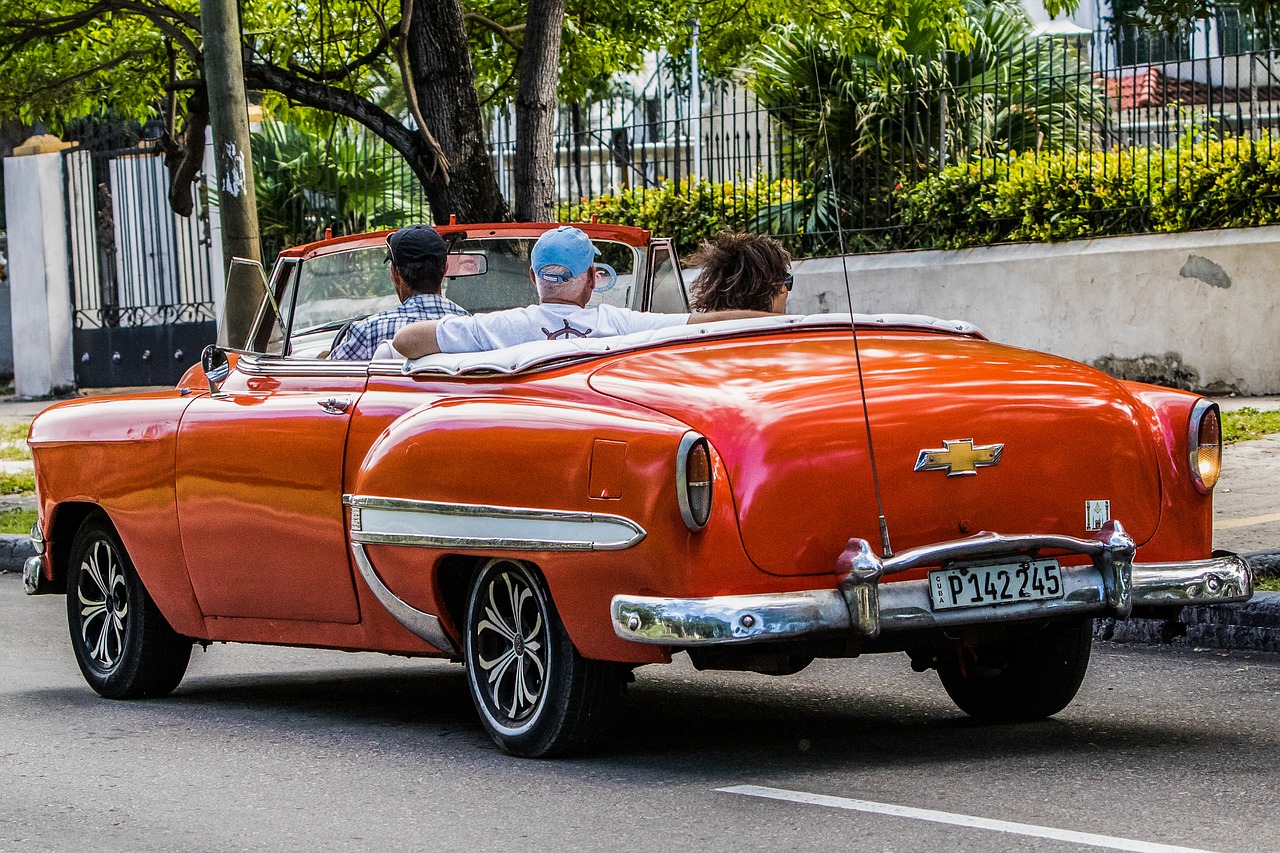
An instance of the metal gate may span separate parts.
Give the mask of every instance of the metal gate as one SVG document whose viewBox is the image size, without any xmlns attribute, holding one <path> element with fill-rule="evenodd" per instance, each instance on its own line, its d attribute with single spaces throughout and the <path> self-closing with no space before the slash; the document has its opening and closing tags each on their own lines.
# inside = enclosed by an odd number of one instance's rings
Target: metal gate
<svg viewBox="0 0 1280 853">
<path fill-rule="evenodd" d="M 173 385 L 199 356 L 202 348 L 216 338 L 216 313 L 210 255 L 210 214 L 203 180 L 196 183 L 196 209 L 190 217 L 179 217 L 167 206 L 168 176 L 159 151 L 151 147 L 99 152 L 76 149 L 64 154 L 75 369 L 77 387 Z"/>
</svg>

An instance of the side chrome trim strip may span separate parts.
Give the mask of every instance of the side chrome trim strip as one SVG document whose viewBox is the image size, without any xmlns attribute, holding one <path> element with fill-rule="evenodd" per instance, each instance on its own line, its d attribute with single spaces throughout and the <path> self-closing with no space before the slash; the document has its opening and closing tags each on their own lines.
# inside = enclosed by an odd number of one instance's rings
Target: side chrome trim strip
<svg viewBox="0 0 1280 853">
<path fill-rule="evenodd" d="M 406 360 L 400 358 L 395 359 L 374 359 L 369 362 L 368 374 L 372 376 L 391 376 L 402 378 L 405 376 L 403 368 Z"/>
<path fill-rule="evenodd" d="M 255 354 L 243 354 L 237 362 L 236 370 L 247 375 L 262 376 L 333 377 L 338 376 L 362 377 L 367 375 L 370 363 L 361 361 L 332 361 L 325 359 L 293 359 Z"/>
<path fill-rule="evenodd" d="M 344 494 L 343 502 L 352 508 L 352 542 L 445 548 L 458 547 L 510 550 L 604 551 L 629 549 L 648 535 L 641 526 L 627 518 L 611 514 L 497 506 L 457 504 Z"/>
<path fill-rule="evenodd" d="M 377 599 L 383 606 L 401 625 L 439 650 L 453 656 L 457 656 L 457 650 L 441 627 L 437 617 L 414 608 L 395 595 L 381 580 L 360 543 L 353 543 L 351 547 L 353 556 L 361 575 Z"/>
</svg>

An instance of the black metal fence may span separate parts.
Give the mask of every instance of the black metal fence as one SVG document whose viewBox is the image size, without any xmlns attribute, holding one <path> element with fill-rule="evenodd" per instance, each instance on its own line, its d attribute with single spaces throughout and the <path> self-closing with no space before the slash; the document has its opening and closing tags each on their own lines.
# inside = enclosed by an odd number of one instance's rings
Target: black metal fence
<svg viewBox="0 0 1280 853">
<path fill-rule="evenodd" d="M 797 55 L 772 54 L 753 69 L 754 81 L 705 80 L 694 86 L 676 60 L 618 87 L 613 97 L 561 108 L 556 144 L 556 183 L 563 217 L 591 216 L 646 225 L 690 243 L 709 228 L 721 226 L 767 231 L 786 239 L 796 252 L 866 251 L 926 245 L 1074 236 L 1175 227 L 1154 208 L 1195 190 L 1188 163 L 1269 157 L 1280 113 L 1280 28 L 1222 5 L 1214 18 L 1170 36 L 1135 24 L 1136 4 L 1117 0 L 1082 6 L 1083 26 L 1052 24 L 1011 38 L 993 25 L 971 51 L 915 56 L 894 63 L 843 54 L 799 41 Z M 384 144 L 358 129 L 338 128 L 313 160 L 310 189 L 293 191 L 258 172 L 264 232 L 278 246 L 337 233 L 430 218 L 428 207 L 416 180 Z M 490 116 L 491 155 L 501 190 L 513 197 L 515 130 L 512 113 L 496 108 Z M 1049 218 L 1067 213 L 1073 230 L 1016 222 L 1022 214 L 997 183 L 1014 179 Z M 1184 226 L 1260 224 L 1226 215 Z M 278 138 L 269 143 L 290 151 L 308 142 Z M 1075 201 L 1061 196 L 1074 187 L 1085 195 Z M 1270 199 L 1269 183 L 1256 191 Z"/>
</svg>

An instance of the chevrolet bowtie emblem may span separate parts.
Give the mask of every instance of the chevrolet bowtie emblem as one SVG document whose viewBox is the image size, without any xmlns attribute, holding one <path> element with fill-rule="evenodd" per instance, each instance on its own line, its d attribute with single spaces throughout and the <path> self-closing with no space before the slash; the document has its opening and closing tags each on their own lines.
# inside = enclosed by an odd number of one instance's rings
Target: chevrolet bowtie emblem
<svg viewBox="0 0 1280 853">
<path fill-rule="evenodd" d="M 940 449 L 922 450 L 919 455 L 914 470 L 946 470 L 948 476 L 976 474 L 976 468 L 998 465 L 1004 446 L 1003 444 L 975 446 L 972 439 L 943 440 L 944 447 Z"/>
</svg>

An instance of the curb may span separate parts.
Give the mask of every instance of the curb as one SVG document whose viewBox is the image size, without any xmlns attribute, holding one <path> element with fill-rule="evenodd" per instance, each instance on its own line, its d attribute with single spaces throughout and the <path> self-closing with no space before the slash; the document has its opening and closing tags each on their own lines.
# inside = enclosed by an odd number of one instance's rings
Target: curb
<svg viewBox="0 0 1280 853">
<path fill-rule="evenodd" d="M 1255 592 L 1252 599 L 1244 604 L 1192 606 L 1184 607 L 1173 619 L 1142 619 L 1117 620 L 1108 618 L 1094 620 L 1094 638 L 1111 642 L 1270 652 L 1280 653 L 1280 592 Z M 21 573 L 24 561 L 35 553 L 29 537 L 22 534 L 0 534 L 0 573 Z M 1243 555 L 1254 570 L 1255 575 L 1280 576 L 1280 550 L 1257 552 Z"/>
<path fill-rule="evenodd" d="M 12 573 L 21 574 L 25 561 L 30 557 L 35 555 L 34 547 L 28 535 L 24 534 L 0 534 L 0 573 Z"/>
</svg>

